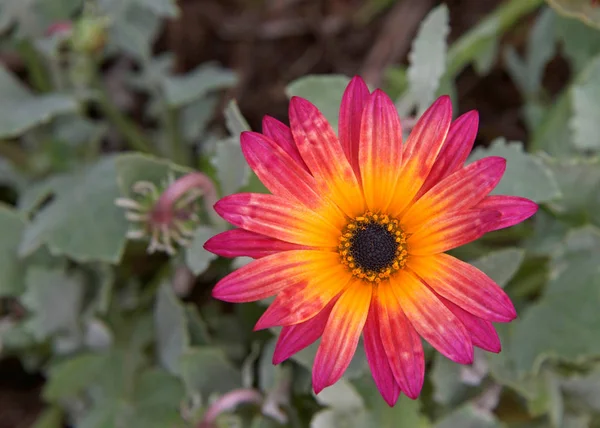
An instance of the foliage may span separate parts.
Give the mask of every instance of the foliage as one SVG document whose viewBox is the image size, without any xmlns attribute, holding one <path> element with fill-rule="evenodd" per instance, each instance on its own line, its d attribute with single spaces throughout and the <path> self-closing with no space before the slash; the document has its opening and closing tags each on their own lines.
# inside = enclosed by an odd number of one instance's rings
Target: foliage
<svg viewBox="0 0 600 428">
<path fill-rule="evenodd" d="M 233 100 L 220 112 L 224 90 L 237 84 L 236 72 L 208 62 L 184 74 L 174 74 L 172 53 L 154 55 L 153 44 L 166 20 L 178 14 L 175 0 L 45 1 L 8 0 L 0 5 L 1 44 L 23 61 L 25 75 L 0 66 L 0 356 L 17 356 L 27 369 L 47 377 L 42 394 L 46 407 L 34 425 L 39 428 L 188 427 L 197 426 L 223 398 L 245 397 L 246 409 L 228 407 L 214 426 L 297 427 L 600 427 L 600 270 L 600 32 L 597 28 L 600 7 L 589 1 L 535 0 L 509 0 L 452 43 L 446 39 L 452 24 L 446 5 L 437 6 L 423 21 L 413 43 L 408 66 L 390 69 L 388 87 L 408 124 L 440 93 L 453 93 L 456 111 L 463 112 L 455 86 L 457 75 L 471 64 L 483 79 L 500 56 L 523 101 L 520 112 L 528 134 L 526 141 L 488 140 L 474 150 L 468 162 L 490 155 L 506 157 L 509 167 L 496 192 L 530 198 L 542 205 L 539 213 L 526 224 L 493 234 L 454 253 L 478 266 L 502 286 L 516 303 L 520 318 L 508 325 L 498 325 L 504 350 L 498 355 L 477 352 L 473 366 L 459 366 L 426 348 L 429 369 L 424 390 L 418 401 L 401 397 L 397 406 L 389 409 L 375 389 L 361 345 L 343 380 L 314 397 L 309 375 L 316 345 L 309 346 L 280 367 L 271 365 L 275 333 L 251 331 L 264 308 L 261 304 L 225 305 L 208 297 L 215 281 L 248 260 L 219 258 L 203 250 L 205 240 L 227 227 L 211 209 L 215 198 L 239 191 L 265 191 L 249 169 L 241 152 L 239 133 L 251 129 Z M 341 75 L 308 75 L 288 84 L 286 95 L 309 98 L 336 125 L 342 92 L 349 79 Z M 148 225 L 161 194 L 187 178 L 193 185 L 173 201 L 185 219 L 163 217 L 157 229 Z M 571 78 L 557 91 L 546 86 L 547 64 L 557 56 L 568 64 Z M 499 42 L 521 17 L 534 12 L 524 49 Z M 134 109 L 123 95 L 136 92 L 148 100 Z M 148 254 L 146 250 L 164 249 L 166 242 L 174 249 L 167 254 Z M 118 69 L 113 64 L 124 58 L 129 66 Z"/>
</svg>

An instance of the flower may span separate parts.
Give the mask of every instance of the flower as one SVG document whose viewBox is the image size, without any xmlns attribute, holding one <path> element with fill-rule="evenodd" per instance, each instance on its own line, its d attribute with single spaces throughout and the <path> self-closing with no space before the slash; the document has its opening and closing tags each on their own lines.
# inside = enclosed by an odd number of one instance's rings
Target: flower
<svg viewBox="0 0 600 428">
<path fill-rule="evenodd" d="M 480 238 L 485 233 L 517 224 L 535 213 L 538 205 L 521 197 L 487 196 L 503 176 L 506 160 L 499 157 L 488 157 L 464 166 L 478 130 L 478 113 L 468 112 L 452 122 L 451 101 L 446 95 L 439 98 L 420 118 L 403 146 L 400 120 L 393 102 L 380 89 L 370 93 L 362 78 L 354 77 L 344 93 L 339 114 L 339 138 L 319 110 L 305 99 L 292 97 L 289 112 L 291 128 L 268 116 L 263 121 L 263 134 L 248 131 L 241 135 L 242 150 L 250 166 L 272 194 L 240 193 L 219 200 L 214 208 L 223 218 L 239 228 L 211 237 L 204 248 L 225 257 L 248 256 L 257 259 L 217 282 L 212 296 L 228 302 L 247 302 L 277 296 L 256 324 L 256 330 L 283 325 L 272 360 L 276 365 L 321 337 L 313 368 L 313 387 L 316 393 L 340 379 L 355 352 L 362 333 L 367 358 L 376 385 L 389 406 L 395 404 L 401 392 L 414 399 L 420 394 L 424 379 L 424 358 L 421 336 L 450 360 L 465 364 L 473 362 L 473 345 L 497 353 L 502 346 L 491 322 L 509 322 L 517 316 L 513 305 L 502 289 L 480 270 L 443 252 Z"/>
<path fill-rule="evenodd" d="M 163 251 L 172 256 L 176 254 L 175 243 L 185 248 L 191 244 L 195 230 L 200 224 L 201 217 L 197 214 L 200 210 L 198 201 L 201 196 L 208 205 L 208 212 L 212 211 L 211 205 L 216 199 L 216 190 L 211 180 L 205 175 L 198 172 L 192 172 L 176 179 L 172 173 L 158 187 L 152 182 L 143 180 L 134 183 L 131 189 L 131 198 L 120 197 L 115 200 L 116 205 L 125 209 L 125 217 L 130 223 L 130 227 L 125 237 L 134 240 L 142 240 L 149 239 L 148 253 Z"/>
</svg>

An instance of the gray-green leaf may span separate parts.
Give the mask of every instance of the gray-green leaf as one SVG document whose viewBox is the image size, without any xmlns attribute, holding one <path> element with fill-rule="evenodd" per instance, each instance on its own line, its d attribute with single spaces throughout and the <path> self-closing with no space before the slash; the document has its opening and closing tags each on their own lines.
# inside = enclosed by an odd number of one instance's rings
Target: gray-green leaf
<svg viewBox="0 0 600 428">
<path fill-rule="evenodd" d="M 560 192 L 552 172 L 547 168 L 539 157 L 525 152 L 521 142 L 508 142 L 503 138 L 498 138 L 492 142 L 488 148 L 476 148 L 469 158 L 468 163 L 489 156 L 500 156 L 507 160 L 506 172 L 498 185 L 490 194 L 495 194 L 525 197 L 536 202 L 543 202 L 555 199 L 560 196 Z"/>
</svg>

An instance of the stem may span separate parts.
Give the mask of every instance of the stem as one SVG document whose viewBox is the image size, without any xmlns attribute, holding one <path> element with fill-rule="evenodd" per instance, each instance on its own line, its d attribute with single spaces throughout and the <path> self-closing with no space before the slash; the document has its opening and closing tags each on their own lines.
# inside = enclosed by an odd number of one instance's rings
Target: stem
<svg viewBox="0 0 600 428">
<path fill-rule="evenodd" d="M 106 90 L 106 89 L 99 76 L 95 75 L 93 79 L 99 95 L 98 98 L 99 105 L 103 113 L 115 127 L 119 130 L 122 135 L 128 142 L 131 147 L 140 152 L 153 154 L 154 151 L 137 125 L 121 112 L 112 101 Z"/>
<path fill-rule="evenodd" d="M 30 80 L 35 89 L 41 92 L 48 92 L 52 91 L 52 85 L 50 80 L 48 77 L 48 73 L 38 54 L 29 41 L 23 41 L 19 43 L 18 48 L 27 68 Z"/>
<path fill-rule="evenodd" d="M 448 64 L 446 73 L 451 76 L 455 76 L 459 73 L 479 55 L 490 47 L 486 44 L 494 38 L 500 35 L 509 28 L 513 26 L 522 18 L 535 10 L 543 4 L 545 0 L 510 0 L 503 3 L 477 25 L 463 35 L 453 43 L 448 52 Z"/>
<path fill-rule="evenodd" d="M 254 389 L 238 389 L 229 392 L 222 396 L 209 407 L 197 428 L 215 428 L 214 424 L 218 416 L 223 413 L 234 409 L 242 404 L 253 404 L 260 405 L 263 399 L 262 394 L 258 391 Z"/>
<path fill-rule="evenodd" d="M 163 100 L 164 107 L 165 123 L 169 137 L 170 145 L 170 152 L 173 162 L 189 166 L 190 160 L 180 133 L 178 119 L 178 112 L 172 108 Z"/>
</svg>

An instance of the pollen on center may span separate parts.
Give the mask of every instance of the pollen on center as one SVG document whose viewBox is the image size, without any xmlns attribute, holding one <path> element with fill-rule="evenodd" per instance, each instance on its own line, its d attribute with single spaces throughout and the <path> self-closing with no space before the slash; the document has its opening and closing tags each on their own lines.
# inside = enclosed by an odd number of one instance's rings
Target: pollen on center
<svg viewBox="0 0 600 428">
<path fill-rule="evenodd" d="M 339 240 L 338 250 L 340 254 L 342 264 L 346 265 L 354 276 L 370 282 L 378 282 L 389 277 L 395 272 L 403 268 L 407 257 L 406 236 L 397 219 L 391 218 L 387 215 L 367 212 L 361 216 L 356 217 L 345 226 Z"/>
</svg>

